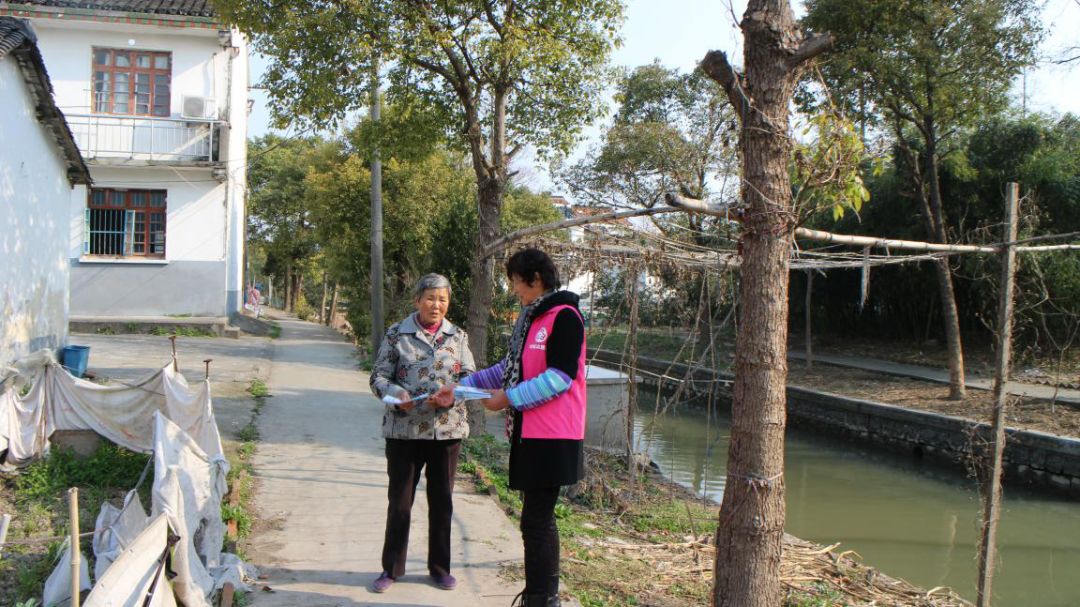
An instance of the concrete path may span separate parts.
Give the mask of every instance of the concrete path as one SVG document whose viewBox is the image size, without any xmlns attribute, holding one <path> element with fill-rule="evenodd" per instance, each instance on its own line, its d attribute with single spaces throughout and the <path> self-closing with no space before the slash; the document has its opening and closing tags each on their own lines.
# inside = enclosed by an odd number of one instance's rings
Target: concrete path
<svg viewBox="0 0 1080 607">
<path fill-rule="evenodd" d="M 892 375 L 921 379 L 946 384 L 950 383 L 948 370 L 874 359 L 814 352 L 814 361 L 833 365 L 860 369 Z M 1048 400 L 1055 398 L 1055 390 L 1053 386 L 1014 382 L 1007 383 L 1007 389 L 1010 394 Z M 1057 401 L 1080 406 L 1080 390 L 1059 387 L 1056 392 Z M 971 388 L 993 390 L 993 378 L 967 376 L 966 385 Z M 789 351 L 789 358 L 805 361 L 805 351 Z"/>
<path fill-rule="evenodd" d="M 387 502 L 384 443 L 380 436 L 382 406 L 369 392 L 367 374 L 357 370 L 353 347 L 333 330 L 311 323 L 282 319 L 282 336 L 276 340 L 269 384 L 271 395 L 259 416 L 260 443 L 254 461 L 257 479 L 256 505 L 261 527 L 248 548 L 249 559 L 264 575 L 253 595 L 254 605 L 316 607 L 372 605 L 472 607 L 509 605 L 523 583 L 506 581 L 498 576 L 503 566 L 522 563 L 520 536 L 512 523 L 487 495 L 475 494 L 462 482 L 455 494 L 453 573 L 460 581 L 455 591 L 442 591 L 431 584 L 426 570 L 427 516 L 422 482 L 414 506 L 407 572 L 386 594 L 374 594 L 367 588 L 382 569 L 379 565 Z"/>
</svg>

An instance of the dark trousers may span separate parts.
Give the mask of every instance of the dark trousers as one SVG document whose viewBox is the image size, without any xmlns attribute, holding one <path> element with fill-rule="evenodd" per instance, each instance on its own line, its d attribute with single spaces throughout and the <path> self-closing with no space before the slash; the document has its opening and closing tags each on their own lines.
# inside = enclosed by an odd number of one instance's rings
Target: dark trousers
<svg viewBox="0 0 1080 607">
<path fill-rule="evenodd" d="M 425 471 L 429 515 L 428 568 L 431 575 L 445 575 L 450 573 L 450 543 L 453 506 L 452 498 L 456 469 L 461 446 L 460 440 L 422 440 L 386 439 L 387 472 L 389 477 L 387 518 L 382 556 L 382 568 L 394 578 L 402 576 L 405 571 L 412 507 L 421 471 Z"/>
<path fill-rule="evenodd" d="M 560 554 L 559 537 L 555 519 L 554 510 L 559 494 L 559 487 L 528 489 L 522 491 L 523 506 L 520 526 L 523 538 L 526 587 L 525 594 L 538 594 L 557 595 L 559 586 L 559 566 Z"/>
</svg>

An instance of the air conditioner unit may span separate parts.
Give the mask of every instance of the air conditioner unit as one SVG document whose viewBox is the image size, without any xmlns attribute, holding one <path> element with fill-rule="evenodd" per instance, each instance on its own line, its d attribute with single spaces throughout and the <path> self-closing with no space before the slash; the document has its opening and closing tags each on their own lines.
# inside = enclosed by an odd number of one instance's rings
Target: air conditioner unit
<svg viewBox="0 0 1080 607">
<path fill-rule="evenodd" d="M 182 96 L 182 109 L 181 113 L 182 117 L 187 118 L 201 119 L 208 118 L 214 118 L 216 114 L 216 104 L 214 99 L 209 97 L 193 96 L 185 96 Z"/>
</svg>

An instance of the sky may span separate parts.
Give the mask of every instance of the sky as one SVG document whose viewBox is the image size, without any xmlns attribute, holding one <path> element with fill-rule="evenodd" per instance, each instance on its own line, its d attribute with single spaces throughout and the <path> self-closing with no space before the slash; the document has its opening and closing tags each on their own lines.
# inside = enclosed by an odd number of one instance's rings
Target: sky
<svg viewBox="0 0 1080 607">
<path fill-rule="evenodd" d="M 744 0 L 627 0 L 627 17 L 622 31 L 623 45 L 612 54 L 614 64 L 631 68 L 658 60 L 664 65 L 686 71 L 693 69 L 709 50 L 725 50 L 734 63 L 741 61 L 741 33 L 738 29 L 735 15 L 740 17 L 746 8 Z M 1046 60 L 1017 80 L 1013 93 L 1018 101 L 1025 90 L 1027 111 L 1080 114 L 1080 61 L 1067 65 L 1054 65 Z M 1043 22 L 1048 31 L 1041 53 L 1047 58 L 1060 57 L 1065 49 L 1080 42 L 1080 0 L 1043 0 Z M 549 190 L 559 194 L 559 186 L 552 183 L 546 167 L 537 163 L 534 157 L 526 153 L 519 161 L 522 183 L 538 190 Z M 253 138 L 270 131 L 265 91 L 252 90 L 253 106 L 249 121 L 249 133 Z M 601 137 L 601 125 L 593 125 L 586 129 L 570 160 L 580 156 Z M 267 64 L 263 58 L 252 55 L 252 81 L 257 82 Z"/>
</svg>

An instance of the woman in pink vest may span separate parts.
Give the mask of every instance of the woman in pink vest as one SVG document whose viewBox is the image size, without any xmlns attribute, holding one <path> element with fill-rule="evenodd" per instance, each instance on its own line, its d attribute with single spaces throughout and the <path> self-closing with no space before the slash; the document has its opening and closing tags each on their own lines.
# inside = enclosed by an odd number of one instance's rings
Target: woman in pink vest
<svg viewBox="0 0 1080 607">
<path fill-rule="evenodd" d="M 538 249 L 525 249 L 514 254 L 507 263 L 506 272 L 513 290 L 523 307 L 514 327 L 506 358 L 497 365 L 480 371 L 461 381 L 462 385 L 493 390 L 493 397 L 483 402 L 492 411 L 509 409 L 507 420 L 511 447 L 509 463 L 510 488 L 522 491 L 521 530 L 524 544 L 526 585 L 517 605 L 551 607 L 559 606 L 559 539 L 554 512 L 561 486 L 574 484 L 584 477 L 583 445 L 586 413 L 585 331 L 576 293 L 561 290 L 557 270 L 549 257 Z"/>
</svg>

